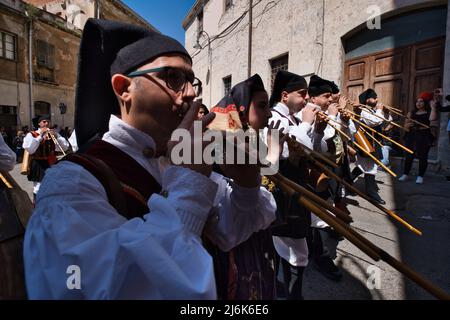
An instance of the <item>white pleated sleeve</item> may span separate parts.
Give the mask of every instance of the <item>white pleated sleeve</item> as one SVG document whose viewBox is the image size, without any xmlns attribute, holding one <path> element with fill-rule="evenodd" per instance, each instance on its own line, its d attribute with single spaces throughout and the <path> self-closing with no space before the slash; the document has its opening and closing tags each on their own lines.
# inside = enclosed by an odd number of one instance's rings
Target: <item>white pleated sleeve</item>
<svg viewBox="0 0 450 320">
<path fill-rule="evenodd" d="M 38 148 L 42 139 L 43 139 L 41 135 L 35 138 L 31 133 L 27 133 L 27 134 L 24 139 L 23 144 L 23 148 L 28 151 L 30 155 L 34 154 Z"/>
<path fill-rule="evenodd" d="M 271 193 L 262 187 L 250 188 L 244 188 L 218 174 L 213 172 L 210 178 L 218 184 L 218 190 L 211 216 L 205 228 L 205 235 L 223 251 L 229 251 L 234 247 L 245 241 L 255 232 L 268 228 L 275 219 L 276 205 L 275 201 Z"/>
<path fill-rule="evenodd" d="M 126 220 L 109 203 L 104 189 L 98 180 L 83 168 L 74 163 L 62 162 L 47 171 L 37 199 L 37 205 L 27 227 L 24 243 L 24 258 L 27 289 L 30 299 L 216 299 L 216 292 L 212 260 L 202 245 L 200 237 L 205 222 L 213 205 L 218 186 L 212 180 L 185 168 L 171 167 L 164 172 L 162 187 L 169 192 L 167 198 L 160 195 L 152 195 L 148 202 L 150 213 L 141 218 Z M 70 274 L 65 273 L 72 266 L 79 267 L 81 288 L 70 289 Z"/>
</svg>

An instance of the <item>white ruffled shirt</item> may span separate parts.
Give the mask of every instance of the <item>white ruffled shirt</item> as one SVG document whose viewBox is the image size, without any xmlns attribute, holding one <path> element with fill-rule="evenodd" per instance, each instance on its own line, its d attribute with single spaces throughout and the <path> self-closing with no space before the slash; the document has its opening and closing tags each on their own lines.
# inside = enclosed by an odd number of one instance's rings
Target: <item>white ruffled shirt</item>
<svg viewBox="0 0 450 320">
<path fill-rule="evenodd" d="M 390 115 L 386 118 L 382 109 L 371 110 L 363 109 L 361 112 L 361 121 L 367 125 L 371 127 L 375 127 L 383 124 L 384 120 L 379 117 L 381 117 L 388 121 L 392 121 L 392 116 Z M 371 158 L 367 157 L 357 156 L 357 165 L 365 174 L 369 174 L 374 175 L 378 172 L 378 166 Z"/>
<path fill-rule="evenodd" d="M 284 103 L 279 102 L 273 107 L 272 116 L 269 120 L 269 124 L 275 123 L 280 120 L 280 125 L 283 129 L 283 133 L 294 137 L 300 142 L 312 149 L 312 144 L 310 134 L 312 128 L 310 124 L 305 122 L 301 122 L 301 119 L 295 119 L 295 115 L 290 115 L 288 107 Z M 283 150 L 281 155 L 281 159 L 287 159 L 289 156 L 289 151 L 287 143 L 284 143 Z M 295 120 L 299 122 L 299 125 L 295 124 Z M 265 133 L 267 130 L 265 128 Z"/>
<path fill-rule="evenodd" d="M 40 128 L 35 131 L 40 134 L 35 139 L 31 133 L 27 133 L 25 137 L 22 145 L 25 150 L 29 152 L 30 155 L 34 154 L 40 145 L 43 138 L 41 134 L 42 134 L 42 130 Z M 67 140 L 56 132 L 55 133 L 56 139 L 60 145 L 55 145 L 55 150 L 60 152 L 65 151 L 69 148 L 69 144 Z M 39 193 L 41 182 L 33 181 L 33 193 L 35 194 Z"/>
<path fill-rule="evenodd" d="M 35 153 L 39 146 L 43 138 L 41 134 L 43 130 L 39 129 L 35 131 L 39 133 L 40 134 L 36 138 L 30 133 L 27 134 L 24 139 L 23 144 L 23 148 L 28 151 L 31 155 Z M 65 151 L 69 148 L 69 144 L 67 140 L 59 134 L 60 133 L 55 132 L 56 139 L 61 147 L 61 149 L 57 144 L 55 147 L 56 151 Z"/>
<path fill-rule="evenodd" d="M 24 243 L 24 258 L 27 289 L 30 299 L 217 299 L 212 258 L 204 248 L 200 237 L 202 233 L 223 250 L 227 251 L 250 237 L 252 233 L 268 227 L 275 218 L 276 205 L 272 195 L 263 188 L 243 188 L 215 173 L 209 178 L 186 168 L 171 165 L 166 158 L 146 158 L 142 152 L 144 148 L 154 146 L 154 140 L 150 137 L 112 115 L 108 130 L 103 139 L 130 155 L 147 170 L 162 186 L 167 193 L 167 197 L 154 193 L 147 202 L 151 211 L 142 218 L 127 220 L 110 205 L 105 191 L 101 183 L 82 167 L 72 162 L 64 161 L 54 166 L 47 171 L 37 199 L 36 208 L 27 226 Z M 67 281 L 71 275 L 65 272 L 72 265 L 78 266 L 81 273 L 81 289 L 68 290 Z"/>
</svg>

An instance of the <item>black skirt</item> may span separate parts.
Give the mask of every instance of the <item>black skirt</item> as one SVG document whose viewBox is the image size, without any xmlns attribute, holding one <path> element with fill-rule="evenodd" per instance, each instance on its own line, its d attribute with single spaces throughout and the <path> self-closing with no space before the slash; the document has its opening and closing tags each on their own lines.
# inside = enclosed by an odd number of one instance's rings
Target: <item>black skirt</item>
<svg viewBox="0 0 450 320">
<path fill-rule="evenodd" d="M 40 160 L 32 159 L 30 165 L 30 172 L 28 176 L 27 177 L 29 181 L 37 182 L 41 182 L 43 180 L 45 173 L 46 170 L 50 167 L 47 160 Z"/>
<path fill-rule="evenodd" d="M 311 221 L 311 216 L 309 211 L 298 203 L 299 194 L 295 194 L 290 197 L 277 187 L 273 193 L 277 205 L 276 216 L 276 220 L 272 225 L 271 230 L 273 235 L 298 239 L 305 238 L 307 234 Z M 307 189 L 309 189 L 306 184 L 307 180 L 307 170 L 306 163 L 301 162 L 300 166 L 294 166 L 287 160 L 280 161 L 280 172 L 286 177 L 296 183 Z"/>
</svg>

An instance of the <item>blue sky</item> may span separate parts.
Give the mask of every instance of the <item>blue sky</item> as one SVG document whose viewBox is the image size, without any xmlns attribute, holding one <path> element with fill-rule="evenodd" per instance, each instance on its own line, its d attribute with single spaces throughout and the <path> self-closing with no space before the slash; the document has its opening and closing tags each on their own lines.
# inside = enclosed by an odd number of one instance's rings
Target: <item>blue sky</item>
<svg viewBox="0 0 450 320">
<path fill-rule="evenodd" d="M 121 0 L 127 5 L 163 33 L 176 39 L 182 44 L 184 45 L 184 30 L 182 27 L 182 22 L 185 17 L 195 2 L 195 0 Z"/>
</svg>

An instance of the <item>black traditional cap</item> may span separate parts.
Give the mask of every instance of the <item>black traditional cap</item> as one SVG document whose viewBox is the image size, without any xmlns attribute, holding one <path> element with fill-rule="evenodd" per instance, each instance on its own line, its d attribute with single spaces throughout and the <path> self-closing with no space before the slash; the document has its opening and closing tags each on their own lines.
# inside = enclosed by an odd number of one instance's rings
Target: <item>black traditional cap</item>
<svg viewBox="0 0 450 320">
<path fill-rule="evenodd" d="M 39 116 L 37 123 L 39 124 L 41 121 L 45 120 L 50 121 L 50 119 L 51 119 L 49 114 L 45 114 L 47 115 L 43 115 Z"/>
<path fill-rule="evenodd" d="M 33 126 L 32 130 L 37 130 L 39 128 L 39 124 L 38 126 L 40 116 L 35 116 L 37 117 L 32 118 L 32 126 Z"/>
<path fill-rule="evenodd" d="M 332 93 L 331 82 L 327 80 L 323 79 L 316 75 L 312 75 L 314 76 L 311 76 L 308 90 L 309 95 L 312 97 L 318 96 L 324 93 Z"/>
<path fill-rule="evenodd" d="M 186 57 L 192 62 L 188 53 L 178 41 L 152 30 L 137 26 L 114 21 L 99 20 L 90 18 L 84 28 L 80 46 L 75 108 L 75 129 L 77 133 L 77 142 L 80 147 L 97 134 L 101 135 L 108 130 L 108 122 L 111 114 L 120 114 L 120 108 L 111 85 L 111 76 L 115 74 L 125 74 L 164 54 L 178 54 Z"/>
<path fill-rule="evenodd" d="M 295 91 L 308 88 L 308 84 L 304 77 L 287 71 L 281 70 L 276 75 L 272 92 L 269 103 L 270 107 L 281 100 L 281 94 L 284 90 L 289 93 Z"/>
<path fill-rule="evenodd" d="M 341 91 L 340 90 L 337 84 L 333 81 L 329 81 L 331 89 L 332 94 L 337 94 Z"/>
<path fill-rule="evenodd" d="M 377 93 L 372 89 L 370 88 L 368 89 L 359 95 L 359 103 L 361 104 L 365 104 L 367 100 L 371 98 L 376 99 L 377 97 Z"/>
</svg>

